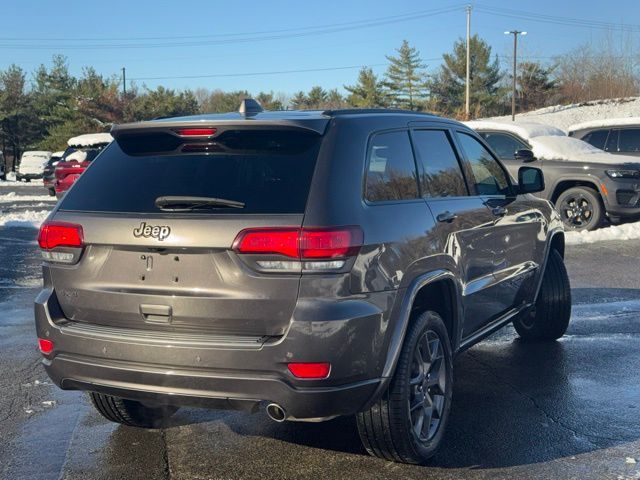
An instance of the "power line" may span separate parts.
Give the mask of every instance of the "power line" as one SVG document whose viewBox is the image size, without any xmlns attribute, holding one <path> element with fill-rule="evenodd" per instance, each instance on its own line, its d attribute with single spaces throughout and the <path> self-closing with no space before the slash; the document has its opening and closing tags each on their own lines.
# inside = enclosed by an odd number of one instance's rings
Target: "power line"
<svg viewBox="0 0 640 480">
<path fill-rule="evenodd" d="M 463 4 L 459 4 L 449 7 L 445 7 L 437 9 L 416 11 L 394 15 L 353 21 L 283 29 L 248 32 L 238 32 L 219 34 L 201 34 L 197 35 L 163 36 L 132 37 L 128 36 L 124 37 L 88 37 L 84 38 L 74 37 L 30 37 L 26 38 L 14 37 L 0 37 L 0 41 L 8 40 L 13 41 L 93 41 L 148 40 L 173 40 L 205 38 L 231 37 L 252 35 L 294 32 L 327 28 L 347 26 L 357 26 L 365 23 L 381 21 L 381 20 L 392 21 L 396 20 L 401 21 L 407 20 L 419 15 L 436 14 L 442 10 L 451 11 L 462 8 Z"/>
<path fill-rule="evenodd" d="M 182 79 L 216 78 L 223 77 L 236 77 L 245 76 L 268 75 L 315 72 L 343 70 L 370 67 L 386 66 L 388 63 L 378 63 L 380 64 L 358 65 L 331 67 L 307 69 L 272 71 L 252 72 L 230 73 L 197 75 L 173 76 L 145 77 L 141 77 L 131 78 L 130 81 L 153 80 Z"/>
<path fill-rule="evenodd" d="M 640 32 L 640 25 L 636 24 L 619 24 L 602 21 L 542 14 L 519 10 L 496 7 L 479 4 L 475 4 L 475 8 L 479 11 L 489 15 L 533 21 L 537 22 L 585 28 L 624 31 L 629 32 Z"/>
<path fill-rule="evenodd" d="M 350 22 L 317 27 L 309 27 L 305 29 L 292 29 L 269 31 L 261 33 L 256 32 L 232 38 L 224 38 L 184 42 L 138 43 L 115 43 L 109 44 L 105 43 L 76 45 L 72 44 L 61 44 L 11 43 L 11 41 L 28 41 L 28 39 L 4 39 L 0 47 L 9 49 L 30 50 L 51 49 L 62 50 L 88 50 L 111 49 L 157 48 L 190 47 L 212 45 L 224 45 L 256 42 L 321 35 L 376 27 L 391 24 L 416 20 L 461 10 L 463 3 L 452 7 L 442 8 L 404 14 L 391 17 L 382 17 L 364 21 Z M 78 38 L 72 41 L 80 41 Z"/>
</svg>

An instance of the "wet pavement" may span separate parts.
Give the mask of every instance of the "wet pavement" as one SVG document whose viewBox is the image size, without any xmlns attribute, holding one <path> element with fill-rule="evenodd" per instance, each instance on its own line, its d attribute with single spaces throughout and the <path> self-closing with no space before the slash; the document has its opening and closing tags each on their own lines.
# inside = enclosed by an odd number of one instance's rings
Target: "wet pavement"
<svg viewBox="0 0 640 480">
<path fill-rule="evenodd" d="M 82 393 L 61 391 L 49 384 L 36 349 L 31 304 L 39 288 L 40 264 L 34 228 L 0 225 L 0 477 L 4 479 L 145 479 L 332 478 L 483 479 L 487 478 L 612 479 L 640 478 L 640 467 L 631 460 L 640 458 L 640 241 L 610 242 L 568 248 L 567 260 L 574 296 L 573 318 L 567 335 L 557 342 L 546 344 L 526 344 L 518 341 L 510 326 L 458 357 L 455 363 L 455 389 L 451 419 L 443 448 L 428 467 L 404 466 L 371 458 L 361 449 L 353 420 L 345 417 L 321 424 L 273 423 L 262 412 L 253 414 L 182 408 L 163 430 L 142 430 L 111 424 L 94 412 Z M 52 203 L 43 199 L 16 202 L 2 196 L 13 190 L 18 195 L 41 196 L 45 190 L 23 186 L 14 188 L 0 187 L 0 212 L 38 208 Z"/>
</svg>

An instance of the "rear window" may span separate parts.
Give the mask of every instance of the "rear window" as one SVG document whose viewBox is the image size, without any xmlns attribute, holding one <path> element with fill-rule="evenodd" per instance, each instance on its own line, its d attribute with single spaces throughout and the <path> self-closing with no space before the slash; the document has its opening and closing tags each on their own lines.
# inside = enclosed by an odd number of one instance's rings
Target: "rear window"
<svg viewBox="0 0 640 480">
<path fill-rule="evenodd" d="M 157 197 L 173 196 L 215 197 L 245 203 L 242 209 L 221 207 L 212 209 L 194 211 L 193 214 L 211 213 L 220 214 L 275 214 L 304 212 L 321 139 L 317 134 L 300 130 L 237 130 L 225 132 L 207 146 L 207 153 L 178 153 L 180 145 L 162 145 L 169 153 L 144 153 L 152 150 L 159 151 L 158 144 L 148 137 L 122 139 L 111 143 L 95 160 L 64 198 L 61 205 L 62 210 L 134 213 L 168 213 L 155 206 Z"/>
<path fill-rule="evenodd" d="M 624 129 L 619 131 L 619 141 L 618 148 L 620 152 L 631 152 L 635 153 L 640 152 L 640 129 Z"/>
</svg>

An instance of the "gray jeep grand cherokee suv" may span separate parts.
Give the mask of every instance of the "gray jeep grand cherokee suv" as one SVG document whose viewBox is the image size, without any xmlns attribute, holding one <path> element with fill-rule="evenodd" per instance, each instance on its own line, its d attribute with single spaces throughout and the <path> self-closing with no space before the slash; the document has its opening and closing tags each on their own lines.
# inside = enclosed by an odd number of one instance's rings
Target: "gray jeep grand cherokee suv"
<svg viewBox="0 0 640 480">
<path fill-rule="evenodd" d="M 44 367 L 60 388 L 87 390 L 97 410 L 109 420 L 135 426 L 155 427 L 182 405 L 251 411 L 264 407 L 272 420 L 322 420 L 355 413 L 362 442 L 370 453 L 394 461 L 422 463 L 434 454 L 443 437 L 452 400 L 452 357 L 511 321 L 523 339 L 552 341 L 565 333 L 570 315 L 570 288 L 563 263 L 564 237 L 561 221 L 549 202 L 529 194 L 544 187 L 540 169 L 522 167 L 518 186 L 512 184 L 505 170 L 478 135 L 459 123 L 425 114 L 384 110 L 262 112 L 257 103 L 247 100 L 239 113 L 175 118 L 116 126 L 111 130 L 115 140 L 94 161 L 42 225 L 38 238 L 44 259 L 44 287 L 35 301 L 36 326 Z"/>
</svg>

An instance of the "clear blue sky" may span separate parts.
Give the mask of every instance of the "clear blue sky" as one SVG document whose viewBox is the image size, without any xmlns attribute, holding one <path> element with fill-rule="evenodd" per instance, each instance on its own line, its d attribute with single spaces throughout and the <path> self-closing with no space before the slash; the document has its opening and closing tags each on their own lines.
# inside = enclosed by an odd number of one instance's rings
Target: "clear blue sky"
<svg viewBox="0 0 640 480">
<path fill-rule="evenodd" d="M 439 66 L 442 53 L 450 50 L 454 41 L 465 34 L 465 3 L 473 4 L 472 31 L 487 40 L 507 68 L 513 40 L 502 32 L 513 29 L 526 30 L 529 34 L 522 39 L 522 56 L 544 60 L 589 41 L 598 43 L 609 37 L 617 46 L 624 38 L 640 45 L 640 0 L 521 0 L 443 1 L 393 0 L 328 0 L 313 2 L 300 0 L 242 1 L 81 0 L 53 1 L 3 1 L 0 34 L 0 69 L 14 63 L 31 72 L 41 63 L 49 64 L 54 53 L 67 55 L 72 72 L 78 74 L 84 66 L 92 66 L 104 75 L 120 74 L 120 67 L 126 66 L 128 79 L 135 79 L 137 85 L 153 87 L 161 84 L 173 88 L 246 89 L 252 92 L 261 90 L 290 93 L 319 84 L 326 88 L 339 88 L 354 81 L 358 68 L 276 74 L 234 75 L 241 73 L 303 70 L 370 65 L 379 73 L 384 72 L 385 54 L 392 54 L 404 38 L 419 49 L 431 73 Z M 200 75 L 230 75 L 207 78 L 183 78 L 149 79 L 153 77 L 195 76 Z M 621 34 L 620 26 L 633 31 Z M 548 15 L 544 22 L 534 20 Z"/>
</svg>

